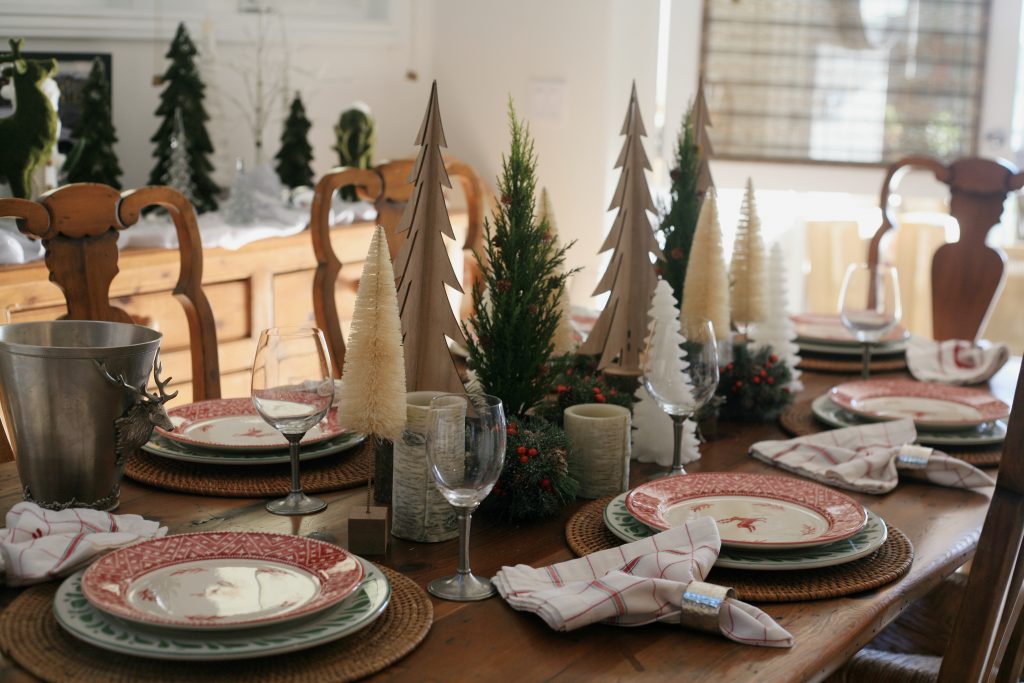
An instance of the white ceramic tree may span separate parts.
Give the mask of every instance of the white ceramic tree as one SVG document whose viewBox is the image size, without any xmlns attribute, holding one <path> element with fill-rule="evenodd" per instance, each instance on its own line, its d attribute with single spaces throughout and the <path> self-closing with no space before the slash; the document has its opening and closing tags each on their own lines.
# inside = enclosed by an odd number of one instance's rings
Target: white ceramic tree
<svg viewBox="0 0 1024 683">
<path fill-rule="evenodd" d="M 558 299 L 558 307 L 560 314 L 559 323 L 554 335 L 552 356 L 559 356 L 576 351 L 577 345 L 576 335 L 571 322 L 571 310 L 568 287 L 562 287 L 552 295 Z M 540 219 L 547 220 L 550 239 L 549 245 L 556 250 L 559 246 L 557 226 L 547 189 L 542 187 L 540 199 Z"/>
<path fill-rule="evenodd" d="M 791 390 L 796 391 L 802 389 L 802 384 L 798 379 L 801 373 L 796 367 L 800 361 L 799 348 L 793 341 L 796 337 L 795 326 L 788 314 L 788 299 L 786 283 L 786 266 L 784 253 L 781 245 L 777 243 L 771 248 L 768 266 L 766 293 L 766 304 L 767 314 L 764 320 L 753 325 L 750 332 L 750 339 L 759 348 L 769 344 L 776 355 L 787 363 L 792 373 Z"/>
<path fill-rule="evenodd" d="M 692 245 L 684 286 L 685 295 L 680 312 L 689 319 L 705 319 L 711 321 L 717 340 L 728 340 L 730 331 L 729 285 L 718 215 L 716 195 L 712 187 L 708 193 L 702 206 Z"/>
<path fill-rule="evenodd" d="M 693 402 L 692 385 L 688 372 L 689 364 L 684 357 L 682 345 L 686 340 L 680 330 L 679 313 L 671 285 L 666 280 L 658 280 L 652 299 L 648 315 L 651 321 L 645 343 L 645 352 L 651 359 L 644 365 L 648 368 L 656 367 L 672 382 L 662 382 L 667 389 L 662 391 L 666 401 L 675 405 L 685 405 Z"/>
<path fill-rule="evenodd" d="M 730 269 L 731 285 L 730 297 L 733 323 L 742 331 L 747 331 L 750 325 L 763 320 L 766 314 L 765 290 L 766 286 L 766 257 L 756 205 L 752 181 L 748 179 L 735 240 Z"/>
<path fill-rule="evenodd" d="M 634 429 L 633 436 L 632 457 L 640 462 L 654 462 L 661 466 L 667 467 L 672 464 L 673 454 L 672 418 L 661 409 L 642 384 L 635 393 L 636 402 L 633 407 L 632 425 Z M 687 419 L 684 425 L 682 449 L 682 463 L 686 464 L 700 458 L 698 438 L 696 434 L 696 422 Z"/>
</svg>

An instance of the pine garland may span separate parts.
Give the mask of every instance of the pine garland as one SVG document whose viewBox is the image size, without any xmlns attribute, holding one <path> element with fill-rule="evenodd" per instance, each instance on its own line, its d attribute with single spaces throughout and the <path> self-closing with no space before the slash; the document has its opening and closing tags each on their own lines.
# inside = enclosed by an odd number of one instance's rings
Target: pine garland
<svg viewBox="0 0 1024 683">
<path fill-rule="evenodd" d="M 671 171 L 670 206 L 668 211 L 662 218 L 659 229 L 664 238 L 664 260 L 658 262 L 659 275 L 673 287 L 673 293 L 678 303 L 683 301 L 685 276 L 702 201 L 698 188 L 701 157 L 695 138 L 692 120 L 694 103 L 690 108 L 683 120 L 675 152 L 675 168 Z"/>
<path fill-rule="evenodd" d="M 635 401 L 630 392 L 621 390 L 605 375 L 597 370 L 597 362 L 594 357 L 582 355 L 567 355 L 558 359 L 557 364 L 564 367 L 563 371 L 553 373 L 548 390 L 549 397 L 535 409 L 535 415 L 562 426 L 565 409 L 572 406 L 590 403 L 605 403 L 622 406 L 631 410 Z M 635 383 L 635 379 L 629 378 Z"/>
<path fill-rule="evenodd" d="M 509 113 L 511 145 L 509 154 L 503 158 L 503 171 L 499 183 L 500 200 L 492 220 L 484 221 L 484 257 L 479 260 L 484 277 L 473 289 L 474 314 L 464 326 L 469 353 L 469 366 L 486 392 L 502 399 L 509 416 L 522 416 L 544 398 L 548 384 L 546 365 L 553 351 L 553 339 L 561 315 L 558 297 L 552 295 L 565 287 L 568 276 L 574 271 L 564 271 L 565 255 L 569 245 L 559 247 L 554 244 L 547 220 L 535 217 L 536 161 L 528 128 L 518 119 L 510 98 Z"/>
<path fill-rule="evenodd" d="M 573 501 L 579 488 L 578 482 L 568 474 L 568 457 L 570 445 L 565 433 L 555 424 L 532 417 L 510 417 L 507 428 L 507 445 L 503 468 L 499 480 L 481 506 L 482 510 L 513 523 L 540 519 L 551 515 Z"/>
<path fill-rule="evenodd" d="M 722 369 L 716 395 L 726 400 L 720 411 L 724 418 L 744 421 L 765 422 L 773 420 L 794 400 L 790 388 L 791 374 L 789 366 L 775 354 L 769 345 L 753 349 L 745 343 L 734 344 L 733 361 Z"/>
</svg>

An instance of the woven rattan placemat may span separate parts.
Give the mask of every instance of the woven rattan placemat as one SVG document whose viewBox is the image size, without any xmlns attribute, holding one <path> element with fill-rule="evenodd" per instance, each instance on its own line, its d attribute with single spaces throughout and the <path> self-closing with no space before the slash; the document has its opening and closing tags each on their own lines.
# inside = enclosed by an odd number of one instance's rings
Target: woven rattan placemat
<svg viewBox="0 0 1024 683">
<path fill-rule="evenodd" d="M 291 486 L 290 464 L 239 466 L 209 465 L 171 460 L 140 451 L 129 457 L 124 475 L 138 482 L 158 488 L 195 494 L 225 497 L 268 497 L 288 494 Z M 369 476 L 372 463 L 369 451 L 361 446 L 335 455 L 301 463 L 300 476 L 303 490 L 308 493 L 317 493 L 351 488 L 365 484 Z"/>
<path fill-rule="evenodd" d="M 365 629 L 337 641 L 294 653 L 260 658 L 221 662 L 160 661 L 112 653 L 77 640 L 61 628 L 53 615 L 53 602 L 58 583 L 53 582 L 27 589 L 0 614 L 0 647 L 5 655 L 35 676 L 54 683 L 135 682 L 201 683 L 207 681 L 258 681 L 270 683 L 318 683 L 322 681 L 353 681 L 383 670 L 409 653 L 426 637 L 433 621 L 433 609 L 428 595 L 410 579 L 388 568 L 380 567 L 391 583 L 392 593 L 389 605 L 378 619 Z"/>
<path fill-rule="evenodd" d="M 713 569 L 708 578 L 709 582 L 733 587 L 740 599 L 753 602 L 784 602 L 825 599 L 855 594 L 882 586 L 902 578 L 909 570 L 913 560 L 913 547 L 908 538 L 899 530 L 890 526 L 888 540 L 870 556 L 837 566 L 797 571 L 748 571 L 728 569 Z M 604 523 L 603 512 L 612 496 L 590 502 L 571 517 L 566 526 L 566 539 L 573 552 L 579 556 L 619 546 L 624 543 L 608 530 Z"/>
<path fill-rule="evenodd" d="M 861 358 L 850 358 L 826 356 L 802 355 L 798 367 L 803 370 L 842 373 L 859 373 L 863 365 Z M 904 355 L 893 358 L 871 359 L 869 369 L 873 372 L 884 372 L 904 370 L 908 367 Z"/>
<path fill-rule="evenodd" d="M 792 405 L 786 408 L 779 418 L 780 425 L 785 431 L 794 436 L 803 436 L 828 430 L 832 428 L 822 423 L 814 417 L 810 404 L 806 403 Z M 987 467 L 998 466 L 1003 448 L 1000 444 L 993 446 L 983 446 L 954 449 L 950 447 L 941 446 L 936 449 L 978 467 Z"/>
</svg>

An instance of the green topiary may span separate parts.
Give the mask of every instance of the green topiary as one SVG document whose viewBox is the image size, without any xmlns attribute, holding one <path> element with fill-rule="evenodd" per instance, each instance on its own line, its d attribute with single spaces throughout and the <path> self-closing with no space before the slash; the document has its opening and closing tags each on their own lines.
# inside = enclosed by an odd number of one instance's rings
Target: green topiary
<svg viewBox="0 0 1024 683">
<path fill-rule="evenodd" d="M 285 121 L 282 133 L 280 149 L 275 157 L 278 161 L 276 171 L 282 183 L 291 188 L 302 186 L 312 186 L 314 174 L 310 165 L 313 155 L 307 136 L 312 124 L 307 117 L 299 93 L 296 94 L 291 104 L 289 114 Z"/>
<path fill-rule="evenodd" d="M 0 53 L 0 63 L 11 62 L 12 66 L 3 69 L 4 76 L 13 79 L 16 112 L 0 121 L 0 177 L 6 178 L 14 197 L 30 199 L 32 175 L 35 171 L 49 162 L 56 141 L 57 129 L 57 116 L 51 101 L 41 88 L 42 83 L 58 71 L 56 59 L 36 60 L 26 59 L 21 55 L 22 39 L 8 41 L 12 49 L 10 53 Z"/>
<path fill-rule="evenodd" d="M 734 344 L 733 361 L 722 368 L 716 394 L 725 401 L 721 408 L 721 417 L 743 421 L 766 422 L 776 419 L 793 399 L 788 383 L 792 380 L 789 366 L 773 352 L 769 345 L 752 352 L 746 343 Z"/>
<path fill-rule="evenodd" d="M 337 141 L 334 149 L 338 152 L 340 166 L 367 169 L 372 167 L 375 142 L 375 123 L 366 108 L 354 107 L 343 112 L 335 128 Z M 346 200 L 355 202 L 358 198 L 354 187 L 349 186 L 339 189 L 339 195 Z"/>
<path fill-rule="evenodd" d="M 579 487 L 578 482 L 568 474 L 568 459 L 570 444 L 564 432 L 556 425 L 540 419 L 527 417 L 522 418 L 510 417 L 508 421 L 506 451 L 503 468 L 498 482 L 480 508 L 509 522 L 531 521 L 550 516 L 574 500 Z"/>
<path fill-rule="evenodd" d="M 123 174 L 113 147 L 117 138 L 111 115 L 110 89 L 103 63 L 98 56 L 94 61 L 83 91 L 83 102 L 80 125 L 75 132 L 78 137 L 64 165 L 68 183 L 87 182 L 102 183 L 121 190 L 119 178 Z"/>
</svg>

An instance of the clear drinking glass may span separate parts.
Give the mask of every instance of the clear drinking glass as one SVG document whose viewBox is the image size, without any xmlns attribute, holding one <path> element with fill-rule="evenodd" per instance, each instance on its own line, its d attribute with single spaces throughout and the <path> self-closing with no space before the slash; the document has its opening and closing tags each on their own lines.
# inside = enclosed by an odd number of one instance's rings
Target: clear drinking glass
<svg viewBox="0 0 1024 683">
<path fill-rule="evenodd" d="M 271 513 L 286 515 L 308 514 L 322 510 L 327 506 L 323 500 L 302 493 L 299 477 L 300 442 L 307 431 L 323 419 L 333 403 L 334 389 L 331 363 L 323 333 L 317 328 L 272 328 L 262 332 L 256 351 L 252 374 L 251 395 L 256 410 L 265 421 L 283 434 L 289 442 L 292 480 L 291 491 L 286 498 L 268 502 L 266 507 Z"/>
<path fill-rule="evenodd" d="M 863 344 L 863 364 L 861 377 L 867 379 L 869 375 L 872 344 L 878 343 L 901 319 L 901 301 L 898 275 L 894 266 L 878 265 L 872 268 L 866 264 L 850 264 L 845 275 L 839 301 L 841 321 L 856 339 Z"/>
<path fill-rule="evenodd" d="M 492 489 L 502 469 L 506 445 L 506 419 L 501 400 L 493 396 L 480 394 L 472 395 L 446 394 L 432 398 L 426 432 L 426 451 L 432 474 L 440 492 L 456 510 L 459 523 L 459 566 L 456 575 L 435 580 L 429 584 L 428 591 L 437 597 L 460 601 L 480 600 L 494 595 L 496 591 L 489 579 L 473 576 L 469 564 L 469 545 L 471 514 Z"/>
<path fill-rule="evenodd" d="M 659 476 L 686 474 L 681 462 L 681 449 L 684 421 L 691 417 L 714 395 L 719 379 L 719 368 L 717 346 L 712 323 L 706 319 L 683 316 L 680 320 L 652 320 L 642 361 L 643 381 L 646 389 L 661 409 L 672 417 L 674 430 L 673 464 L 670 470 Z"/>
</svg>

